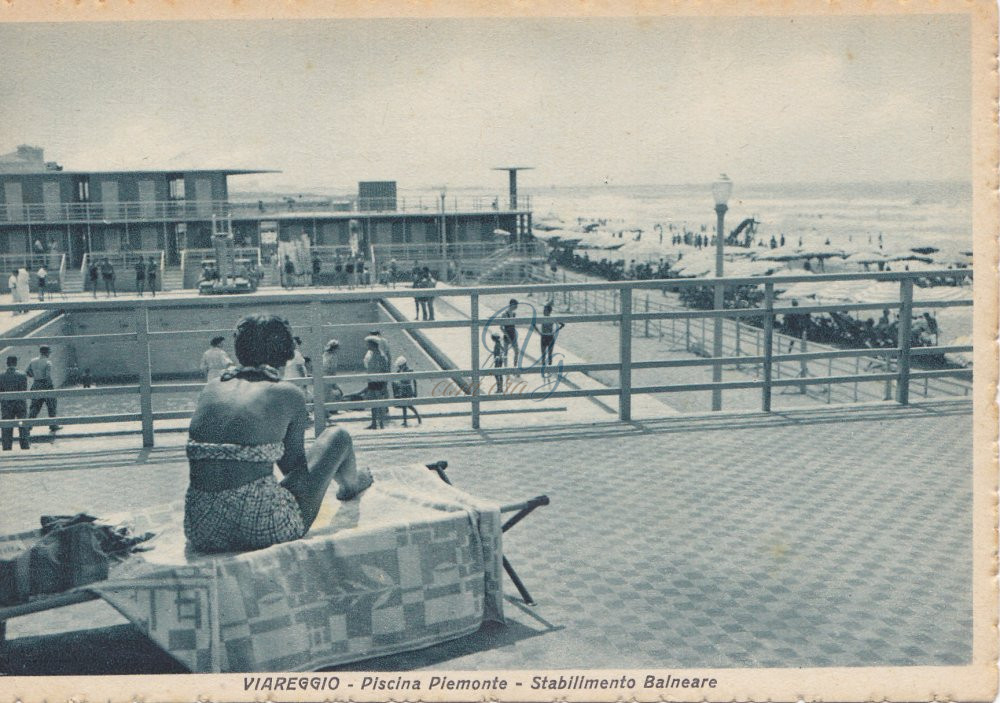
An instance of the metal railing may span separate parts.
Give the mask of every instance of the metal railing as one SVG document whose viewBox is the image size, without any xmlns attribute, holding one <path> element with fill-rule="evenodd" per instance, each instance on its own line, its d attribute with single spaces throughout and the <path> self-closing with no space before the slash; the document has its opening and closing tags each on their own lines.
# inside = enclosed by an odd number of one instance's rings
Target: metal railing
<svg viewBox="0 0 1000 703">
<path fill-rule="evenodd" d="M 215 261 L 216 253 L 213 248 L 189 248 L 181 251 L 180 262 L 180 269 L 184 271 L 189 260 L 194 266 L 200 266 L 202 261 Z M 260 247 L 234 247 L 234 255 L 236 259 L 246 259 L 252 261 L 259 267 L 261 266 L 261 251 Z"/>
<path fill-rule="evenodd" d="M 892 372 L 895 360 L 892 355 L 883 354 L 881 347 L 870 347 L 866 356 L 853 355 L 845 357 L 835 355 L 841 348 L 809 339 L 805 332 L 799 338 L 774 329 L 773 343 L 777 349 L 797 350 L 808 356 L 808 352 L 826 352 L 827 356 L 784 362 L 778 356 L 774 368 L 775 378 L 829 375 L 860 374 L 864 367 L 868 369 L 880 367 Z M 698 319 L 644 319 L 633 322 L 633 336 L 656 340 L 672 351 L 680 350 L 708 357 L 714 334 L 705 317 Z M 740 320 L 728 318 L 723 320 L 722 354 L 740 360 L 733 365 L 759 378 L 762 374 L 761 364 L 750 359 L 762 356 L 764 329 Z M 617 314 L 620 298 L 612 291 L 563 291 L 556 300 L 566 312 Z M 827 403 L 885 399 L 891 396 L 892 381 L 885 381 L 885 392 L 876 392 L 855 382 L 848 384 L 829 384 L 817 392 L 803 384 L 798 392 L 811 395 Z M 925 378 L 920 391 L 925 398 L 934 393 L 967 397 L 971 392 L 971 384 L 945 378 Z M 634 299 L 635 309 L 644 312 L 667 312 L 681 309 L 651 299 L 649 293 L 655 291 L 646 291 Z M 542 267 L 537 280 L 553 283 L 553 277 Z"/>
<path fill-rule="evenodd" d="M 408 198 L 402 197 L 392 202 L 387 199 L 365 199 L 364 203 L 353 200 L 345 207 L 345 203 L 326 201 L 245 202 L 221 200 L 112 201 L 6 204 L 0 206 L 0 223 L 34 224 L 49 223 L 98 223 L 173 220 L 179 221 L 208 219 L 212 216 L 231 216 L 236 219 L 266 219 L 271 216 L 292 213 L 326 213 L 338 216 L 361 216 L 386 212 L 439 214 L 443 211 L 441 198 L 417 196 Z M 517 208 L 510 208 L 510 202 L 490 196 L 456 196 L 446 198 L 443 205 L 445 213 L 482 212 L 495 212 L 502 213 L 531 211 L 530 197 L 520 196 Z"/>
<path fill-rule="evenodd" d="M 44 266 L 49 273 L 47 280 L 47 284 L 50 290 L 55 289 L 62 290 L 65 279 L 66 255 L 60 252 L 52 252 L 48 253 L 20 254 L 10 254 L 0 255 L 0 291 L 9 292 L 7 282 L 10 274 L 15 273 L 23 266 L 29 273 L 32 287 L 37 285 L 37 272 L 40 267 Z"/>
<path fill-rule="evenodd" d="M 470 407 L 472 427 L 479 428 L 482 404 L 522 399 L 521 395 L 508 393 L 482 394 L 481 381 L 485 377 L 543 373 L 541 366 L 483 368 L 480 362 L 480 336 L 491 321 L 480 314 L 480 296 L 539 292 L 554 297 L 566 292 L 613 292 L 618 301 L 616 312 L 553 314 L 548 321 L 567 323 L 613 322 L 618 325 L 618 358 L 617 362 L 565 364 L 559 373 L 610 371 L 617 375 L 617 386 L 549 391 L 545 398 L 617 397 L 619 419 L 629 421 L 634 395 L 734 389 L 759 389 L 762 411 L 771 412 L 773 389 L 792 386 L 895 381 L 895 401 L 908 405 L 912 381 L 944 377 L 971 377 L 972 368 L 913 370 L 910 363 L 915 355 L 972 352 L 971 344 L 912 348 L 910 323 L 914 309 L 972 306 L 972 299 L 914 301 L 914 279 L 927 272 L 891 272 L 883 273 L 805 275 L 773 277 L 669 280 L 670 286 L 764 286 L 763 306 L 756 308 L 648 311 L 634 308 L 634 292 L 661 289 L 668 281 L 643 281 L 422 289 L 422 297 L 467 297 L 469 304 L 469 319 L 424 321 L 402 320 L 378 323 L 385 332 L 458 328 L 468 330 L 471 367 L 382 374 L 343 374 L 327 378 L 320 373 L 294 382 L 310 388 L 314 399 L 326 399 L 327 381 L 394 381 L 408 379 L 460 379 L 463 392 L 454 395 L 405 398 L 406 405 L 464 404 Z M 94 388 L 0 393 L 1 399 L 139 394 L 139 413 L 59 417 L 60 424 L 85 424 L 140 421 L 144 446 L 153 446 L 155 421 L 190 417 L 191 410 L 153 412 L 152 399 L 156 393 L 198 391 L 202 383 L 152 383 L 151 346 L 192 335 L 228 334 L 232 329 L 159 331 L 149 328 L 149 314 L 158 308 L 197 307 L 206 303 L 198 299 L 101 301 L 101 309 L 114 308 L 132 317 L 135 331 L 111 334 L 2 337 L 2 344 L 69 344 L 86 341 L 105 341 L 135 345 L 139 371 L 138 383 Z M 896 359 L 895 370 L 875 373 L 843 373 L 836 371 L 813 377 L 776 378 L 775 367 L 781 363 L 869 356 L 874 352 L 869 348 L 782 354 L 775 346 L 775 316 L 836 311 L 899 309 L 898 346 L 876 350 L 880 355 Z M 761 349 L 755 355 L 635 361 L 632 357 L 632 336 L 636 322 L 711 319 L 761 319 Z M 899 297 L 893 301 L 789 307 L 775 306 L 775 284 L 849 280 L 898 281 Z M 412 298 L 412 290 L 398 290 L 308 293 L 281 296 L 257 295 L 253 300 L 261 305 L 292 302 L 309 304 L 307 325 L 312 329 L 316 349 L 305 350 L 316 360 L 322 359 L 323 341 L 333 335 L 365 334 L 372 322 L 329 323 L 323 306 L 347 301 Z M 750 380 L 636 386 L 632 377 L 634 370 L 742 364 L 760 364 L 761 378 Z M 400 399 L 313 402 L 316 434 L 326 427 L 327 411 L 399 406 Z M 32 303 L 22 307 L 31 310 L 86 310 L 94 304 L 86 302 Z M 0 421 L 0 427 L 51 424 L 49 418 Z M 964 278 L 972 271 L 950 270 L 933 273 L 948 278 Z M 525 327 L 535 322 L 529 318 L 513 318 L 502 323 Z M 16 309 L 14 305 L 0 305 L 0 311 Z"/>
</svg>

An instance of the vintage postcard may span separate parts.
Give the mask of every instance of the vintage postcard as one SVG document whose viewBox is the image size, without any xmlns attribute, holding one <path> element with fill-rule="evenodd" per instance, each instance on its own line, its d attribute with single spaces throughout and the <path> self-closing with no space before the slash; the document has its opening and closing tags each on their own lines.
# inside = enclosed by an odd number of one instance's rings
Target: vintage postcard
<svg viewBox="0 0 1000 703">
<path fill-rule="evenodd" d="M 4 701 L 933 701 L 993 701 L 997 694 L 997 6 L 993 0 L 718 2 L 262 2 L 12 2 L 0 3 L 0 693 Z"/>
</svg>

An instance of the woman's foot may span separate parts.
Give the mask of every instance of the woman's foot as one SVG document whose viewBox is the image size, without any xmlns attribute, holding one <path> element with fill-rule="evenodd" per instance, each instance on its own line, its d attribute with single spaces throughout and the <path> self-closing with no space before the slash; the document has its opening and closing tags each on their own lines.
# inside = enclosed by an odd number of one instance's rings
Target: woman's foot
<svg viewBox="0 0 1000 703">
<path fill-rule="evenodd" d="M 341 485 L 335 497 L 341 501 L 347 501 L 353 499 L 368 488 L 373 484 L 373 477 L 367 468 L 357 470 L 357 479 L 355 484 L 351 486 L 345 485 Z"/>
<path fill-rule="evenodd" d="M 367 426 L 363 429 L 369 430 L 373 430 L 377 429 L 377 426 L 373 424 L 368 426 Z"/>
</svg>

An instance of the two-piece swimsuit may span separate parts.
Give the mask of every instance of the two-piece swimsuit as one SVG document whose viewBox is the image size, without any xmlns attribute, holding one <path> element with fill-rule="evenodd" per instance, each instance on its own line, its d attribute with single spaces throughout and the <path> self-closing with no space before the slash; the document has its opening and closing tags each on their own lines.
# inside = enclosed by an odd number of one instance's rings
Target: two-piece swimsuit
<svg viewBox="0 0 1000 703">
<path fill-rule="evenodd" d="M 292 493 L 278 483 L 273 474 L 271 473 L 240 486 L 218 490 L 207 490 L 189 485 L 185 499 L 184 532 L 192 547 L 201 552 L 218 552 L 257 549 L 301 538 L 306 530 L 298 502 Z M 280 442 L 252 445 L 201 442 L 189 439 L 185 448 L 189 461 L 225 461 L 272 465 L 284 455 L 284 446 Z M 245 367 L 226 370 L 221 379 L 262 377 L 268 380 L 279 380 L 278 372 L 268 367 Z"/>
</svg>

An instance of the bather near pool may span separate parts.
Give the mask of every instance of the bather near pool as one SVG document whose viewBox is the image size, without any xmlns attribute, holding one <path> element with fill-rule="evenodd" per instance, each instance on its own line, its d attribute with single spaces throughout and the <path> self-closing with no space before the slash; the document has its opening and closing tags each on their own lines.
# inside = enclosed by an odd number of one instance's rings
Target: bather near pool
<svg viewBox="0 0 1000 703">
<path fill-rule="evenodd" d="M 275 315 L 252 315 L 240 320 L 235 334 L 235 352 L 240 366 L 228 369 L 220 379 L 206 384 L 190 424 L 187 452 L 190 469 L 190 481 L 185 500 L 184 532 L 192 548 L 204 552 L 252 550 L 303 537 L 315 520 L 331 480 L 338 484 L 337 499 L 350 500 L 372 484 L 371 473 L 357 469 L 351 437 L 343 428 L 330 427 L 306 450 L 303 435 L 309 423 L 304 393 L 293 384 L 281 381 L 282 367 L 293 357 L 295 345 L 289 324 Z M 276 462 L 284 478 L 280 483 L 274 478 L 273 467 Z"/>
</svg>

